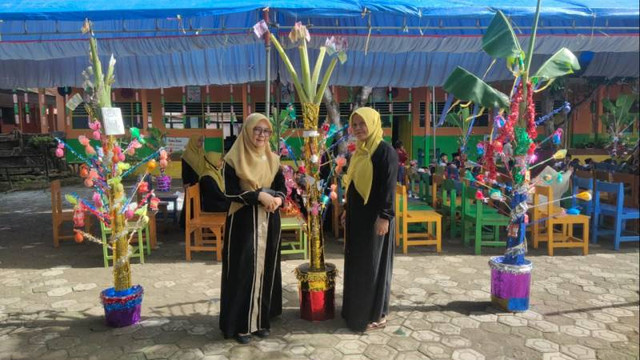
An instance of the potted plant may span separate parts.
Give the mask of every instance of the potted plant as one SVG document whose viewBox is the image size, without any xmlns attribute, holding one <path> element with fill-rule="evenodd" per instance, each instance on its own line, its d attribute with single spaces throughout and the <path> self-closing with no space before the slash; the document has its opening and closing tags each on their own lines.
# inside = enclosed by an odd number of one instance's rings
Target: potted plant
<svg viewBox="0 0 640 360">
<path fill-rule="evenodd" d="M 85 214 L 93 215 L 110 230 L 111 237 L 107 246 L 113 251 L 114 257 L 113 268 L 114 286 L 101 292 L 100 297 L 105 310 L 106 323 L 110 326 L 119 327 L 131 325 L 139 321 L 143 290 L 140 285 L 132 285 L 130 262 L 131 249 L 130 242 L 139 229 L 148 223 L 147 209 L 156 210 L 159 201 L 143 179 L 152 170 L 157 167 L 156 158 L 159 158 L 160 167 L 166 167 L 168 153 L 164 149 L 160 148 L 134 165 L 126 161 L 128 156 L 130 160 L 142 146 L 139 133 L 131 132 L 131 140 L 125 148 L 114 135 L 124 132 L 124 127 L 113 126 L 112 119 L 108 114 L 112 109 L 110 92 L 114 79 L 114 70 L 115 60 L 112 55 L 106 74 L 102 73 L 102 66 L 98 56 L 96 40 L 91 32 L 91 23 L 87 20 L 83 28 L 84 33 L 89 33 L 90 52 L 92 65 L 84 72 L 83 96 L 76 94 L 67 104 L 68 108 L 73 109 L 83 102 L 89 116 L 89 126 L 92 131 L 89 137 L 82 135 L 78 139 L 84 147 L 84 155 L 77 152 L 62 140 L 57 137 L 58 145 L 55 156 L 63 157 L 65 149 L 71 152 L 84 162 L 79 175 L 84 178 L 84 185 L 93 190 L 91 201 L 82 198 L 76 194 L 66 194 L 65 199 L 74 206 L 75 241 L 80 243 L 86 240 L 102 244 L 101 240 L 79 229 L 84 225 Z M 131 192 L 126 194 L 122 180 L 141 166 L 145 168 L 144 175 L 137 180 Z M 95 140 L 92 144 L 89 139 Z"/>
</svg>

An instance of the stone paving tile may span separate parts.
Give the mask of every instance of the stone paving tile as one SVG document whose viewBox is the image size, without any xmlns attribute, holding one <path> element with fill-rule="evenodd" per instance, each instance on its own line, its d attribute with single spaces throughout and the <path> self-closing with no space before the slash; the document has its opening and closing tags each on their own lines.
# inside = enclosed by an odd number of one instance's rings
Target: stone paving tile
<svg viewBox="0 0 640 360">
<path fill-rule="evenodd" d="M 141 324 L 113 330 L 104 325 L 103 310 L 98 300 L 99 291 L 112 285 L 111 270 L 103 269 L 100 246 L 67 242 L 52 250 L 48 196 L 35 192 L 0 194 L 0 212 L 9 223 L 21 225 L 12 230 L 22 236 L 4 237 L 5 229 L 0 231 L 0 359 L 90 359 L 94 360 L 212 359 L 492 359 L 637 359 L 639 348 L 639 254 L 637 244 L 624 244 L 622 251 L 614 252 L 606 245 L 593 245 L 588 256 L 574 255 L 548 257 L 544 249 L 531 249 L 530 259 L 535 263 L 530 311 L 514 314 L 504 313 L 490 306 L 490 274 L 485 257 L 469 255 L 469 251 L 444 239 L 443 254 L 435 255 L 431 250 L 418 247 L 409 255 L 396 254 L 388 325 L 384 330 L 361 334 L 349 331 L 339 315 L 342 296 L 342 278 L 338 278 L 336 289 L 336 319 L 324 322 L 310 323 L 299 318 L 297 282 L 292 271 L 304 261 L 294 256 L 284 256 L 282 261 L 284 314 L 272 322 L 272 335 L 267 339 L 254 338 L 250 345 L 240 345 L 232 340 L 224 340 L 218 328 L 221 266 L 206 254 L 197 254 L 191 262 L 184 261 L 183 232 L 170 227 L 158 234 L 161 246 L 145 259 L 145 264 L 132 263 L 133 281 L 145 287 Z M 342 269 L 342 245 L 328 236 L 326 258 Z M 30 212 L 16 212 L 27 203 Z"/>
</svg>

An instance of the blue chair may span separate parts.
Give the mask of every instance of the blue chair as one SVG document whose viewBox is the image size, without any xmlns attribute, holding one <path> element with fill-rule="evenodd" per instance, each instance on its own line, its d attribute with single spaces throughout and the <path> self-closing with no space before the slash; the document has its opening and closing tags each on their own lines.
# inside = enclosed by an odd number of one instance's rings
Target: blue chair
<svg viewBox="0 0 640 360">
<path fill-rule="evenodd" d="M 572 193 L 571 208 L 580 208 L 583 215 L 591 216 L 593 211 L 593 199 L 589 201 L 580 200 L 575 197 L 576 194 L 585 191 L 589 191 L 593 194 L 593 178 L 585 178 L 573 175 L 572 180 Z M 592 229 L 595 229 L 595 224 L 593 224 Z"/>
<path fill-rule="evenodd" d="M 640 219 L 640 210 L 636 208 L 630 208 L 624 207 L 624 189 L 622 183 L 612 183 L 596 180 L 593 216 L 594 220 L 594 225 L 592 233 L 592 243 L 597 243 L 599 235 L 614 234 L 614 249 L 619 251 L 620 242 L 636 242 L 640 241 L 638 234 L 628 235 L 622 235 L 625 228 L 626 220 L 636 220 Z M 601 230 L 599 224 L 600 216 L 612 216 L 614 225 L 613 230 Z M 601 203 L 601 193 L 607 193 L 609 198 L 617 200 L 614 204 Z"/>
</svg>

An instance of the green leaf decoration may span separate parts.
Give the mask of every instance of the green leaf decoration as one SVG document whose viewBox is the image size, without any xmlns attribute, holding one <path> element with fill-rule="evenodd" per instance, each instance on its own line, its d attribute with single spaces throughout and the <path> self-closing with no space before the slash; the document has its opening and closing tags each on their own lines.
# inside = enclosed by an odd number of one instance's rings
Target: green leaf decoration
<svg viewBox="0 0 640 360">
<path fill-rule="evenodd" d="M 548 81 L 565 75 L 575 73 L 573 72 L 580 69 L 580 65 L 577 58 L 571 51 L 566 48 L 562 48 L 550 57 L 538 70 L 531 78 L 538 78 L 538 81 Z"/>
<path fill-rule="evenodd" d="M 453 94 L 456 98 L 465 101 L 471 101 L 483 107 L 492 109 L 497 107 L 505 109 L 509 108 L 509 100 L 508 96 L 492 87 L 473 74 L 458 66 L 448 77 L 444 85 L 444 90 L 449 93 Z"/>
<path fill-rule="evenodd" d="M 69 203 L 73 205 L 77 205 L 77 199 L 73 196 L 69 194 L 66 194 L 65 196 L 65 200 Z"/>
<path fill-rule="evenodd" d="M 523 54 L 520 44 L 506 16 L 500 11 L 498 11 L 492 20 L 485 34 L 482 39 L 482 48 L 487 54 L 494 58 L 502 58 L 517 57 Z"/>
<path fill-rule="evenodd" d="M 616 101 L 616 106 L 619 110 L 618 112 L 622 114 L 628 114 L 635 100 L 636 100 L 635 97 L 629 94 L 620 94 Z"/>
</svg>

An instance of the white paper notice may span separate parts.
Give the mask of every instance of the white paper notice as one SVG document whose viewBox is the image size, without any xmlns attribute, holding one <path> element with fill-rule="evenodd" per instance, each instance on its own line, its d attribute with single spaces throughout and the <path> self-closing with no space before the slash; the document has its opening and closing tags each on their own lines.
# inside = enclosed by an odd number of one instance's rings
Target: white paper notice
<svg viewBox="0 0 640 360">
<path fill-rule="evenodd" d="M 184 150 L 188 142 L 189 138 L 171 137 L 167 137 L 166 140 L 166 148 L 168 148 L 169 152 L 185 151 Z"/>
<path fill-rule="evenodd" d="M 105 132 L 106 135 L 121 135 L 125 134 L 125 132 L 121 110 L 120 108 L 114 107 L 101 107 L 102 117 L 104 122 Z"/>
</svg>

